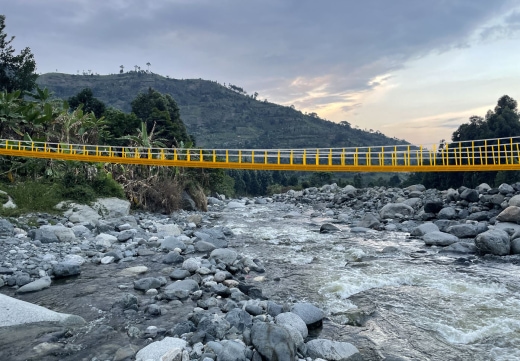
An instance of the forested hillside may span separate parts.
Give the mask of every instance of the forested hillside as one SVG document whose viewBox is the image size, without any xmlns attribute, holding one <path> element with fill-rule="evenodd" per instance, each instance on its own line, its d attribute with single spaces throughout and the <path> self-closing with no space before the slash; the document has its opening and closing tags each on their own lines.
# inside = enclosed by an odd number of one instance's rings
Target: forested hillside
<svg viewBox="0 0 520 361">
<path fill-rule="evenodd" d="M 131 102 L 138 94 L 147 92 L 149 88 L 171 95 L 180 108 L 180 115 L 189 133 L 195 137 L 197 146 L 212 148 L 293 148 L 316 147 L 342 147 L 368 145 L 389 145 L 403 142 L 385 136 L 378 132 L 371 132 L 353 128 L 346 122 L 338 124 L 318 118 L 316 114 L 306 115 L 293 108 L 257 100 L 258 94 L 249 95 L 240 87 L 232 85 L 224 86 L 216 82 L 198 79 L 179 80 L 166 78 L 152 73 L 131 71 L 126 73 L 113 75 L 73 75 L 54 73 L 41 75 L 36 82 L 42 87 L 46 87 L 53 92 L 56 97 L 66 99 L 76 94 L 85 88 L 90 88 L 95 96 L 109 106 L 129 112 Z"/>
</svg>

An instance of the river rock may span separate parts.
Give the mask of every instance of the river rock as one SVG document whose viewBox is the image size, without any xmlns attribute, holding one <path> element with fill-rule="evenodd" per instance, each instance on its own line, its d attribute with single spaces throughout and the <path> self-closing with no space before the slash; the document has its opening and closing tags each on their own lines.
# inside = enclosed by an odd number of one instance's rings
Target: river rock
<svg viewBox="0 0 520 361">
<path fill-rule="evenodd" d="M 358 349 L 350 343 L 333 341 L 324 339 L 315 339 L 307 342 L 307 355 L 312 358 L 316 359 L 318 358 L 330 361 L 362 361 L 363 359 Z"/>
<path fill-rule="evenodd" d="M 47 276 L 34 281 L 24 285 L 17 290 L 17 293 L 24 293 L 40 291 L 41 290 L 50 287 L 51 283 L 51 278 Z"/>
<path fill-rule="evenodd" d="M 210 259 L 212 259 L 218 262 L 221 262 L 229 266 L 233 264 L 233 263 L 237 258 L 237 252 L 234 251 L 230 249 L 224 248 L 219 248 L 221 249 L 216 249 L 212 251 L 210 255 Z"/>
<path fill-rule="evenodd" d="M 320 233 L 328 233 L 339 232 L 340 230 L 339 228 L 329 223 L 324 223 L 320 228 Z"/>
<path fill-rule="evenodd" d="M 245 204 L 241 202 L 235 201 L 231 201 L 227 204 L 227 208 L 232 209 L 245 208 Z"/>
<path fill-rule="evenodd" d="M 134 281 L 134 289 L 146 292 L 148 290 L 153 288 L 156 289 L 160 287 L 161 287 L 162 283 L 158 278 L 152 277 L 149 277 L 140 279 Z"/>
<path fill-rule="evenodd" d="M 163 356 L 173 349 L 177 349 L 184 350 L 187 344 L 186 341 L 178 338 L 166 337 L 163 340 L 154 342 L 146 346 L 136 353 L 136 361 L 151 361 L 149 360 L 159 361 L 161 358 Z"/>
<path fill-rule="evenodd" d="M 185 279 L 191 275 L 192 274 L 188 271 L 184 269 L 175 269 L 170 273 L 169 277 L 174 280 L 181 280 Z"/>
<path fill-rule="evenodd" d="M 504 195 L 511 194 L 515 193 L 514 192 L 514 188 L 510 185 L 505 183 L 502 183 L 498 188 L 499 192 Z"/>
<path fill-rule="evenodd" d="M 437 218 L 440 219 L 445 219 L 450 220 L 456 218 L 457 214 L 455 208 L 451 207 L 446 207 L 442 209 L 441 209 L 437 215 Z"/>
<path fill-rule="evenodd" d="M 200 252 L 210 252 L 216 249 L 216 246 L 212 243 L 204 241 L 196 241 L 194 245 L 195 251 Z"/>
<path fill-rule="evenodd" d="M 422 237 L 426 245 L 445 246 L 447 246 L 454 243 L 459 241 L 458 237 L 455 236 L 451 234 L 445 233 L 439 231 L 435 231 L 426 234 Z"/>
<path fill-rule="evenodd" d="M 287 325 L 296 329 L 299 331 L 304 339 L 308 336 L 308 329 L 306 324 L 304 320 L 300 316 L 295 313 L 291 312 L 285 312 L 277 315 L 275 319 L 276 324 L 283 326 Z"/>
<path fill-rule="evenodd" d="M 459 224 L 461 225 L 456 225 L 452 226 L 447 229 L 448 233 L 452 234 L 459 238 L 468 238 L 475 237 L 478 233 L 477 226 L 472 224 Z"/>
<path fill-rule="evenodd" d="M 296 355 L 296 347 L 288 331 L 284 328 L 278 325 L 260 322 L 256 322 L 251 329 L 251 339 L 253 344 L 256 349 L 266 360 L 289 361 L 295 361 Z"/>
<path fill-rule="evenodd" d="M 414 212 L 413 208 L 405 204 L 401 203 L 390 203 L 383 206 L 380 211 L 380 215 L 382 219 L 391 219 L 396 218 L 396 214 L 400 214 L 404 216 L 412 216 Z"/>
<path fill-rule="evenodd" d="M 0 235 L 1 237 L 5 237 L 12 236 L 14 233 L 14 227 L 8 220 L 1 218 L 0 219 Z"/>
<path fill-rule="evenodd" d="M 505 222 L 520 223 L 520 207 L 514 206 L 510 206 L 505 209 L 497 216 L 497 220 L 501 222 Z"/>
<path fill-rule="evenodd" d="M 470 242 L 456 242 L 438 251 L 441 253 L 450 253 L 450 252 L 454 253 L 469 254 L 473 254 L 477 253 L 478 249 L 477 248 L 473 242 L 469 243 Z"/>
<path fill-rule="evenodd" d="M 410 234 L 415 237 L 421 237 L 426 234 L 429 233 L 439 231 L 439 227 L 431 222 L 427 222 L 420 225 L 412 230 Z"/>
<path fill-rule="evenodd" d="M 443 204 L 442 200 L 438 199 L 431 199 L 433 200 L 429 200 L 425 201 L 424 206 L 424 212 L 427 213 L 432 213 L 436 214 L 437 213 L 442 209 L 443 205 Z"/>
<path fill-rule="evenodd" d="M 236 327 L 239 332 L 243 332 L 246 329 L 250 329 L 253 323 L 251 315 L 247 312 L 239 308 L 235 308 L 226 314 L 225 319 L 229 322 L 232 327 Z"/>
<path fill-rule="evenodd" d="M 471 203 L 474 202 L 478 202 L 479 200 L 479 194 L 477 190 L 467 188 L 460 193 L 460 198 L 467 201 Z"/>
<path fill-rule="evenodd" d="M 220 342 L 222 346 L 216 354 L 218 361 L 247 361 L 246 354 L 246 349 L 245 345 L 239 342 L 231 340 L 224 340 Z"/>
<path fill-rule="evenodd" d="M 356 223 L 356 227 L 371 228 L 377 228 L 380 226 L 380 222 L 373 214 L 369 213 L 367 213 L 360 221 Z"/>
<path fill-rule="evenodd" d="M 291 309 L 291 312 L 296 314 L 304 321 L 308 328 L 312 329 L 321 326 L 323 318 L 325 317 L 324 311 L 317 307 L 309 303 L 295 303 Z"/>
<path fill-rule="evenodd" d="M 480 194 L 484 194 L 491 190 L 491 187 L 486 183 L 481 183 L 476 189 Z"/>
<path fill-rule="evenodd" d="M 475 240 L 475 244 L 481 254 L 490 254 L 502 256 L 510 254 L 511 245 L 508 233 L 502 230 L 498 229 L 492 229 L 478 235 Z"/>
<path fill-rule="evenodd" d="M 58 204 L 56 207 L 61 209 L 65 208 L 69 208 L 64 212 L 64 216 L 68 218 L 70 222 L 75 223 L 88 224 L 92 226 L 96 226 L 98 222 L 101 218 L 101 216 L 98 212 L 88 205 L 84 205 L 72 203 L 68 205 L 63 204 L 63 205 Z"/>
<path fill-rule="evenodd" d="M 57 225 L 53 226 L 47 225 L 43 225 L 45 226 L 40 227 L 41 232 L 41 237 L 40 241 L 43 243 L 64 242 L 72 242 L 76 240 L 76 237 L 72 229 L 63 226 Z"/>
<path fill-rule="evenodd" d="M 414 191 L 423 192 L 427 189 L 426 188 L 424 185 L 420 184 L 415 184 L 417 185 L 412 185 L 405 188 L 403 189 L 410 192 L 416 192 Z"/>
<path fill-rule="evenodd" d="M 164 237 L 169 236 L 178 236 L 182 234 L 182 231 L 177 224 L 159 224 L 159 223 L 155 225 L 157 234 Z"/>
<path fill-rule="evenodd" d="M 511 248 L 510 250 L 511 254 L 520 254 L 520 238 L 517 238 L 511 241 Z"/>
<path fill-rule="evenodd" d="M 164 289 L 164 293 L 167 298 L 172 300 L 177 299 L 181 299 L 179 300 L 186 299 L 193 292 L 198 291 L 199 287 L 198 283 L 192 279 L 186 279 L 177 281 L 169 285 Z"/>
<path fill-rule="evenodd" d="M 93 205 L 93 209 L 99 213 L 106 219 L 121 218 L 129 215 L 130 209 L 130 201 L 112 197 L 110 198 L 101 198 L 96 201 Z"/>
<path fill-rule="evenodd" d="M 164 239 L 161 243 L 161 249 L 165 250 L 164 249 L 172 251 L 176 249 L 177 248 L 181 249 L 183 251 L 187 248 L 186 244 L 183 242 L 178 238 L 174 236 L 168 236 L 164 238 Z"/>
<path fill-rule="evenodd" d="M 80 266 L 76 264 L 66 263 L 67 262 L 62 262 L 54 265 L 52 269 L 53 273 L 56 278 L 60 278 L 74 276 L 79 275 L 81 272 Z"/>
</svg>

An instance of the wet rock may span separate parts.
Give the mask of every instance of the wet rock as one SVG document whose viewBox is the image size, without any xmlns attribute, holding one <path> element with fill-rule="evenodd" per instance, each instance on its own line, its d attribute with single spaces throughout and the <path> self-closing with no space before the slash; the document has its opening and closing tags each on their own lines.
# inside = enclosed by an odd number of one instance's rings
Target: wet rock
<svg viewBox="0 0 520 361">
<path fill-rule="evenodd" d="M 197 252 L 210 252 L 216 249 L 216 246 L 212 243 L 204 241 L 199 241 L 194 244 L 194 247 Z"/>
<path fill-rule="evenodd" d="M 185 321 L 175 324 L 173 327 L 170 331 L 171 336 L 180 336 L 184 334 L 192 332 L 196 330 L 196 327 L 193 322 L 189 321 Z"/>
<path fill-rule="evenodd" d="M 186 259 L 182 256 L 176 251 L 171 251 L 163 257 L 162 262 L 162 263 L 167 264 L 173 265 L 174 264 L 182 264 L 185 260 Z"/>
<path fill-rule="evenodd" d="M 458 237 L 455 236 L 451 234 L 445 233 L 439 231 L 436 231 L 425 234 L 423 237 L 423 241 L 424 241 L 426 245 L 445 246 L 447 246 L 454 243 L 459 241 Z"/>
<path fill-rule="evenodd" d="M 413 229 L 410 234 L 415 237 L 419 237 L 423 236 L 428 233 L 439 231 L 439 227 L 436 225 L 430 222 L 426 223 L 424 223 Z"/>
<path fill-rule="evenodd" d="M 8 220 L 1 218 L 0 219 L 0 236 L 2 237 L 6 237 L 14 235 L 14 227 Z"/>
<path fill-rule="evenodd" d="M 331 361 L 362 361 L 363 359 L 358 349 L 350 343 L 333 341 L 324 339 L 315 339 L 306 343 L 307 347 L 307 355 L 315 359 L 319 358 Z"/>
<path fill-rule="evenodd" d="M 520 238 L 517 238 L 511 241 L 511 250 L 510 248 L 511 254 L 520 254 Z"/>
<path fill-rule="evenodd" d="M 475 244 L 481 254 L 490 254 L 502 256 L 510 254 L 510 250 L 511 248 L 509 236 L 505 231 L 497 229 L 492 229 L 478 235 L 475 240 Z"/>
<path fill-rule="evenodd" d="M 375 229 L 379 227 L 380 226 L 380 222 L 373 214 L 369 213 L 368 212 L 357 224 L 356 222 L 356 227 L 372 228 Z"/>
<path fill-rule="evenodd" d="M 317 307 L 309 303 L 297 303 L 291 308 L 291 312 L 297 314 L 305 323 L 309 329 L 320 327 L 323 319 L 325 315 L 324 311 Z"/>
<path fill-rule="evenodd" d="M 446 207 L 442 209 L 441 209 L 437 215 L 438 220 L 439 219 L 443 219 L 450 220 L 456 218 L 457 214 L 455 208 L 451 207 Z"/>
<path fill-rule="evenodd" d="M 470 243 L 466 242 L 456 242 L 444 248 L 438 252 L 443 253 L 450 253 L 473 254 L 477 253 L 478 249 L 477 248 L 473 242 Z"/>
<path fill-rule="evenodd" d="M 182 280 L 190 276 L 191 274 L 190 272 L 184 269 L 175 269 L 170 273 L 169 277 L 174 280 Z"/>
<path fill-rule="evenodd" d="M 137 310 L 138 308 L 138 298 L 136 295 L 129 293 L 124 293 L 114 304 L 113 306 L 118 307 L 120 307 L 125 310 L 128 309 L 132 309 Z"/>
<path fill-rule="evenodd" d="M 296 356 L 296 347 L 288 331 L 283 327 L 273 324 L 259 322 L 254 324 L 251 330 L 251 340 L 256 350 L 267 360 L 288 361 L 294 361 Z"/>
<path fill-rule="evenodd" d="M 227 208 L 231 209 L 244 208 L 245 206 L 245 204 L 240 202 L 234 201 L 232 201 L 227 204 Z"/>
<path fill-rule="evenodd" d="M 125 242 L 131 239 L 135 236 L 136 232 L 135 230 L 131 229 L 127 230 L 124 230 L 120 232 L 119 233 L 117 236 L 117 240 L 120 242 Z"/>
<path fill-rule="evenodd" d="M 340 230 L 339 228 L 331 224 L 327 223 L 324 223 L 320 228 L 320 233 L 328 233 L 339 232 Z"/>
<path fill-rule="evenodd" d="M 201 262 L 200 259 L 194 258 L 189 258 L 185 260 L 182 265 L 182 268 L 192 273 L 196 272 L 201 266 Z"/>
<path fill-rule="evenodd" d="M 177 248 L 183 250 L 187 249 L 186 248 L 186 244 L 179 239 L 179 238 L 172 236 L 167 236 L 161 243 L 161 249 L 165 250 L 164 249 L 172 251 L 176 249 Z"/>
<path fill-rule="evenodd" d="M 217 353 L 217 359 L 220 361 L 246 361 L 246 347 L 241 343 L 234 341 L 228 340 L 224 340 L 220 342 L 222 346 Z"/>
<path fill-rule="evenodd" d="M 514 188 L 508 184 L 504 183 L 503 183 L 498 187 L 498 191 L 502 194 L 505 195 L 514 193 Z"/>
<path fill-rule="evenodd" d="M 470 224 L 459 224 L 461 225 L 456 225 L 449 227 L 447 231 L 451 234 L 452 234 L 459 238 L 470 238 L 474 237 L 478 234 L 478 230 L 476 225 Z"/>
<path fill-rule="evenodd" d="M 26 284 L 21 287 L 17 290 L 17 293 L 23 293 L 34 292 L 42 290 L 51 286 L 51 278 L 47 276 Z"/>
</svg>

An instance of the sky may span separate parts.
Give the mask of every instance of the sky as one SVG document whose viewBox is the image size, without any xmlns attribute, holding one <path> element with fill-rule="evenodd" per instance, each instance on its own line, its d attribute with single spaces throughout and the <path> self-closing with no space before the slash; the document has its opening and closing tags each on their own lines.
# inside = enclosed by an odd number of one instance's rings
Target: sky
<svg viewBox="0 0 520 361">
<path fill-rule="evenodd" d="M 362 129 L 377 131 L 417 144 L 427 145 L 450 139 L 453 132 L 472 115 L 484 116 L 505 93 L 520 102 L 520 0 L 247 0 L 0 0 L 0 14 L 6 15 L 6 34 L 16 36 L 13 46 L 17 51 L 30 46 L 36 60 L 38 73 L 57 72 L 74 74 L 89 70 L 101 74 L 118 73 L 122 64 L 129 71 L 136 65 L 155 73 L 180 79 L 199 78 L 237 85 L 251 94 L 258 91 L 259 99 L 294 107 L 304 112 L 315 112 L 322 118 L 337 122 L 346 121 Z"/>
</svg>

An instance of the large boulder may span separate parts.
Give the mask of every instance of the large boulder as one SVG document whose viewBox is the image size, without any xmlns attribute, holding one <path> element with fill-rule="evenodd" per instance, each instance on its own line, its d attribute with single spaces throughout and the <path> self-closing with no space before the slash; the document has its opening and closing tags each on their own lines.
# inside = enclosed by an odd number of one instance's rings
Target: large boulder
<svg viewBox="0 0 520 361">
<path fill-rule="evenodd" d="M 91 207 L 87 205 L 76 204 L 72 203 L 62 204 L 56 207 L 63 208 L 67 207 L 68 209 L 64 212 L 64 216 L 68 218 L 70 222 L 74 223 L 89 224 L 93 226 L 96 226 L 101 217 L 99 213 Z"/>
<path fill-rule="evenodd" d="M 459 238 L 469 238 L 474 237 L 479 233 L 476 225 L 470 224 L 459 224 L 461 225 L 456 225 L 449 227 L 447 231 L 451 234 L 454 235 Z"/>
<path fill-rule="evenodd" d="M 177 281 L 167 286 L 164 290 L 164 294 L 166 298 L 171 300 L 180 299 L 180 300 L 185 299 L 193 292 L 198 291 L 199 287 L 198 283 L 192 279 L 185 279 L 183 280 Z"/>
<path fill-rule="evenodd" d="M 412 216 L 414 212 L 413 208 L 403 203 L 389 203 L 382 207 L 380 211 L 380 215 L 382 219 L 391 219 L 395 218 L 399 214 L 405 216 Z"/>
<path fill-rule="evenodd" d="M 443 204 L 442 200 L 438 199 L 432 199 L 424 202 L 424 212 L 427 213 L 437 213 L 442 209 L 443 205 Z"/>
<path fill-rule="evenodd" d="M 451 207 L 446 207 L 442 209 L 441 209 L 437 215 L 437 218 L 440 219 L 446 219 L 450 220 L 456 218 L 457 214 L 455 208 Z"/>
<path fill-rule="evenodd" d="M 129 215 L 130 211 L 130 202 L 127 200 L 112 197 L 110 198 L 100 198 L 94 203 L 93 208 L 105 218 L 107 219 L 124 217 Z"/>
<path fill-rule="evenodd" d="M 502 230 L 498 229 L 492 229 L 478 235 L 475 240 L 475 244 L 481 254 L 490 254 L 502 256 L 510 254 L 511 245 L 510 244 L 510 239 L 508 233 Z"/>
<path fill-rule="evenodd" d="M 460 198 L 467 201 L 468 202 L 478 202 L 479 200 L 479 194 L 477 190 L 467 188 L 460 193 Z"/>
<path fill-rule="evenodd" d="M 50 226 L 52 225 L 45 225 L 40 228 L 41 232 L 40 234 L 41 236 L 40 240 L 42 243 L 65 242 L 72 242 L 76 240 L 76 237 L 72 229 L 64 226 L 58 225 Z"/>
<path fill-rule="evenodd" d="M 439 231 L 435 231 L 426 234 L 422 237 L 426 245 L 447 246 L 459 241 L 458 237 L 455 236 L 451 234 L 445 233 Z"/>
<path fill-rule="evenodd" d="M 516 195 L 512 197 L 511 198 L 508 203 L 509 206 L 513 206 L 520 207 L 520 195 Z"/>
<path fill-rule="evenodd" d="M 212 251 L 210 255 L 210 259 L 213 259 L 218 262 L 221 262 L 227 265 L 232 265 L 233 263 L 237 258 L 238 254 L 234 251 L 230 249 L 220 248 Z"/>
<path fill-rule="evenodd" d="M 510 206 L 505 209 L 497 216 L 497 220 L 501 222 L 505 222 L 520 223 L 520 207 L 514 206 Z"/>
<path fill-rule="evenodd" d="M 12 236 L 14 233 L 14 226 L 7 220 L 2 218 L 1 220 L 0 218 L 0 236 L 3 237 L 8 236 Z"/>
<path fill-rule="evenodd" d="M 266 360 L 289 361 L 295 361 L 296 357 L 296 346 L 289 332 L 283 327 L 273 324 L 261 322 L 256 322 L 251 329 L 251 338 L 253 345 L 260 355 Z"/>
<path fill-rule="evenodd" d="M 285 312 L 277 315 L 275 319 L 276 324 L 283 326 L 289 326 L 294 328 L 299 331 L 304 339 L 308 336 L 308 329 L 306 324 L 304 320 L 300 316 L 295 313 L 291 312 Z"/>
<path fill-rule="evenodd" d="M 410 234 L 415 237 L 419 237 L 423 236 L 428 233 L 439 231 L 439 227 L 436 225 L 430 222 L 428 222 L 420 225 L 413 229 Z"/>
<path fill-rule="evenodd" d="M 377 228 L 380 226 L 380 222 L 373 214 L 369 213 L 367 213 L 356 225 L 356 227 L 373 228 Z"/>
<path fill-rule="evenodd" d="M 482 183 L 476 188 L 479 193 L 482 194 L 486 193 L 491 190 L 491 187 L 486 183 Z"/>
<path fill-rule="evenodd" d="M 423 192 L 427 189 L 426 188 L 424 185 L 420 184 L 415 184 L 417 185 L 412 185 L 405 188 L 404 190 L 411 192 L 416 192 L 414 191 Z"/>
<path fill-rule="evenodd" d="M 363 359 L 358 349 L 350 343 L 334 341 L 323 339 L 315 339 L 307 342 L 307 355 L 314 359 L 318 359 L 318 358 L 330 361 L 362 361 Z"/>
<path fill-rule="evenodd" d="M 509 194 L 514 193 L 514 189 L 511 185 L 504 183 L 502 183 L 498 188 L 499 192 L 504 195 L 505 195 Z"/>
<path fill-rule="evenodd" d="M 163 340 L 154 342 L 146 346 L 137 352 L 135 360 L 137 361 L 160 360 L 164 355 L 168 353 L 174 349 L 184 350 L 187 344 L 186 341 L 179 338 L 165 337 Z"/>
<path fill-rule="evenodd" d="M 317 307 L 309 303 L 295 303 L 291 309 L 291 312 L 296 314 L 304 321 L 308 328 L 313 328 L 321 326 L 323 318 L 325 317 L 324 311 Z"/>
</svg>

